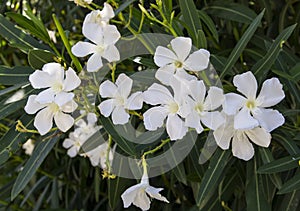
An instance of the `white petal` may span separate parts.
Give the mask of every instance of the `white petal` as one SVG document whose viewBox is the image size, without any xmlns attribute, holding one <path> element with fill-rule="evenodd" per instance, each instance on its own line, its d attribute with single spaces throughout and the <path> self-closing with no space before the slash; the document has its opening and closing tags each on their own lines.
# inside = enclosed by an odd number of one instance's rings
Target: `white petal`
<svg viewBox="0 0 300 211">
<path fill-rule="evenodd" d="M 127 99 L 131 91 L 132 86 L 133 82 L 134 81 L 125 74 L 123 73 L 119 75 L 116 81 L 116 84 L 118 88 L 117 88 L 118 90 L 118 94 L 119 92 L 121 96 L 125 99 Z"/>
<path fill-rule="evenodd" d="M 253 114 L 254 118 L 256 118 L 259 122 L 260 126 L 264 128 L 267 132 L 270 132 L 280 126 L 284 124 L 285 120 L 285 119 L 281 113 L 279 111 L 271 109 L 267 109 L 259 108 L 261 109 L 257 109 Z"/>
<path fill-rule="evenodd" d="M 250 115 L 250 111 L 246 108 L 245 107 L 235 115 L 234 120 L 234 128 L 237 129 L 245 130 L 246 129 L 251 129 L 258 126 L 259 124 L 259 122 L 254 118 Z"/>
<path fill-rule="evenodd" d="M 204 83 L 201 79 L 201 81 L 192 80 L 194 81 L 190 81 L 189 86 L 189 90 L 192 97 L 197 103 L 202 103 L 204 102 L 204 98 L 206 93 L 206 88 Z"/>
<path fill-rule="evenodd" d="M 155 199 L 169 203 L 169 201 L 159 193 L 159 192 L 163 190 L 163 188 L 155 188 L 151 186 L 148 186 L 146 189 L 147 195 L 148 193 L 151 198 L 155 198 Z"/>
<path fill-rule="evenodd" d="M 156 49 L 154 56 L 154 61 L 157 66 L 162 67 L 168 64 L 170 64 L 178 60 L 177 56 L 169 49 L 161 46 L 158 46 Z"/>
<path fill-rule="evenodd" d="M 201 124 L 199 115 L 195 112 L 191 113 L 185 118 L 185 126 L 196 129 L 197 133 L 200 134 L 203 130 L 203 128 Z"/>
<path fill-rule="evenodd" d="M 49 103 L 53 102 L 54 100 L 55 94 L 56 94 L 52 88 L 47 88 L 49 89 L 44 90 L 38 94 L 35 100 L 38 102 L 42 104 Z"/>
<path fill-rule="evenodd" d="M 234 134 L 233 121 L 233 116 L 229 117 L 227 115 L 226 120 L 226 122 L 214 131 L 213 134 L 216 142 L 218 146 L 222 148 L 224 150 L 229 149 L 230 143 L 231 140 Z"/>
<path fill-rule="evenodd" d="M 94 43 L 98 45 L 104 46 L 103 45 L 104 42 L 103 37 L 103 29 L 100 24 L 94 23 L 84 24 L 85 27 L 82 28 L 82 31 L 83 35 Z"/>
<path fill-rule="evenodd" d="M 64 140 L 63 144 L 62 144 L 64 148 L 69 148 L 74 145 L 74 140 L 68 138 Z"/>
<path fill-rule="evenodd" d="M 68 148 L 67 155 L 68 153 L 69 157 L 73 158 L 74 157 L 78 154 L 78 150 L 76 146 L 72 146 L 69 150 Z"/>
<path fill-rule="evenodd" d="M 271 134 L 267 132 L 264 128 L 257 127 L 250 130 L 246 131 L 245 132 L 249 139 L 257 145 L 264 147 L 268 147 L 270 145 L 271 139 Z"/>
<path fill-rule="evenodd" d="M 204 109 L 207 110 L 214 110 L 221 106 L 225 99 L 224 95 L 223 94 L 223 90 L 217 87 L 213 86 L 212 85 L 208 91 L 208 93 L 204 103 Z"/>
<path fill-rule="evenodd" d="M 247 161 L 251 159 L 254 155 L 254 149 L 252 145 L 249 141 L 244 132 L 239 132 L 234 135 L 232 143 L 232 151 L 234 156 L 244 160 Z"/>
<path fill-rule="evenodd" d="M 126 105 L 126 109 L 133 110 L 138 110 L 142 108 L 143 104 L 143 96 L 142 92 L 135 92 L 137 93 L 133 93 L 127 100 Z"/>
<path fill-rule="evenodd" d="M 102 11 L 100 11 L 101 16 L 104 20 L 104 18 L 109 20 L 110 19 L 114 17 L 115 15 L 113 9 L 110 4 L 109 4 L 105 2 Z"/>
<path fill-rule="evenodd" d="M 34 120 L 34 125 L 37 129 L 40 134 L 43 135 L 44 135 L 48 132 L 49 132 L 52 127 L 53 123 L 53 118 L 54 114 L 50 108 L 48 107 L 45 108 L 38 112 Z"/>
<path fill-rule="evenodd" d="M 143 93 L 143 97 L 145 102 L 152 105 L 163 104 L 167 104 L 170 102 L 174 101 L 174 100 L 169 90 L 165 87 L 159 84 L 154 83 Z"/>
<path fill-rule="evenodd" d="M 191 50 L 192 45 L 192 41 L 191 38 L 185 37 L 177 37 L 170 41 L 170 43 L 172 48 L 176 54 L 178 58 L 179 61 L 182 62 L 187 58 Z"/>
<path fill-rule="evenodd" d="M 183 138 L 186 134 L 188 130 L 188 127 L 185 126 L 183 121 L 180 119 L 178 115 L 174 114 L 169 114 L 167 118 L 166 127 L 167 132 L 170 138 L 170 140 L 178 140 Z"/>
<path fill-rule="evenodd" d="M 71 101 L 74 97 L 74 93 L 61 92 L 57 94 L 54 100 L 54 101 L 57 105 L 62 106 L 66 104 L 67 102 Z"/>
<path fill-rule="evenodd" d="M 196 80 L 198 79 L 194 76 L 186 72 L 184 69 L 180 68 L 179 70 L 178 68 L 175 74 L 175 76 L 180 77 L 178 78 L 184 79 L 188 81 L 195 80 Z"/>
<path fill-rule="evenodd" d="M 115 45 L 111 45 L 107 47 L 104 52 L 102 56 L 109 62 L 117 61 L 120 60 L 120 55 L 119 51 L 116 47 Z"/>
<path fill-rule="evenodd" d="M 76 110 L 78 106 L 76 102 L 74 100 L 70 100 L 72 101 L 69 101 L 63 105 L 61 107 L 61 111 L 68 113 L 70 113 Z"/>
<path fill-rule="evenodd" d="M 225 121 L 224 117 L 223 117 L 219 111 L 216 111 L 212 112 L 206 112 L 201 118 L 202 123 L 207 127 L 213 130 L 215 130 L 222 125 Z"/>
<path fill-rule="evenodd" d="M 248 72 L 238 75 L 236 75 L 233 79 L 233 83 L 237 88 L 237 90 L 243 94 L 249 99 L 256 99 L 257 86 L 257 82 L 255 77 L 251 71 L 248 71 Z"/>
<path fill-rule="evenodd" d="M 232 115 L 236 114 L 239 109 L 244 105 L 246 100 L 243 96 L 233 93 L 227 93 L 229 94 L 225 94 L 225 100 L 223 104 L 223 111 L 228 115 Z"/>
<path fill-rule="evenodd" d="M 268 107 L 273 106 L 279 103 L 285 96 L 284 91 L 283 93 L 282 85 L 277 78 L 273 78 L 267 80 L 263 83 L 261 91 L 257 98 L 257 100 L 259 104 L 259 106 L 264 107 Z"/>
<path fill-rule="evenodd" d="M 163 126 L 164 120 L 167 116 L 168 114 L 166 108 L 159 106 L 157 107 L 149 108 L 151 109 L 147 110 L 143 115 L 144 123 L 146 129 L 152 131 L 154 131 Z"/>
<path fill-rule="evenodd" d="M 42 67 L 42 71 L 46 72 L 52 76 L 55 76 L 53 77 L 54 81 L 62 81 L 64 78 L 64 67 L 60 65 L 61 64 L 54 62 L 50 62 L 52 63 L 47 63 Z"/>
<path fill-rule="evenodd" d="M 26 105 L 23 109 L 27 112 L 25 113 L 32 114 L 36 113 L 39 110 L 45 107 L 46 106 L 45 104 L 41 104 L 39 103 L 35 100 L 37 95 L 30 95 L 28 98 Z"/>
<path fill-rule="evenodd" d="M 132 186 L 127 189 L 122 193 L 121 197 L 123 201 L 124 207 L 124 208 L 128 208 L 134 200 L 138 192 L 139 190 L 140 192 L 141 184 L 137 184 L 137 185 Z"/>
<path fill-rule="evenodd" d="M 103 28 L 103 33 L 104 45 L 108 46 L 109 45 L 115 44 L 120 38 L 121 36 L 116 26 L 114 25 L 108 25 L 104 27 Z"/>
<path fill-rule="evenodd" d="M 112 118 L 113 124 L 118 125 L 118 124 L 123 125 L 127 123 L 129 121 L 130 115 L 126 112 L 124 107 L 120 106 L 116 106 L 112 113 Z"/>
<path fill-rule="evenodd" d="M 184 68 L 187 70 L 196 71 L 200 71 L 205 69 L 208 67 L 209 63 L 210 52 L 204 49 L 201 49 L 191 54 L 188 58 L 184 63 Z"/>
<path fill-rule="evenodd" d="M 115 106 L 115 100 L 113 99 L 110 99 L 106 100 L 100 103 L 100 105 L 98 107 L 100 111 L 101 114 L 106 117 L 110 116 Z"/>
<path fill-rule="evenodd" d="M 97 115 L 94 113 L 88 113 L 87 116 L 87 120 L 88 124 L 92 125 L 96 123 L 98 119 L 97 120 Z"/>
<path fill-rule="evenodd" d="M 117 86 L 115 84 L 108 80 L 107 80 L 102 83 L 101 84 L 99 88 L 99 92 L 101 97 L 104 98 L 114 98 L 117 92 Z"/>
<path fill-rule="evenodd" d="M 170 81 L 172 77 L 173 77 L 175 72 L 175 68 L 171 65 L 167 65 L 165 66 L 164 66 L 158 69 L 155 74 L 155 78 L 159 80 L 162 84 L 166 85 L 170 85 Z"/>
<path fill-rule="evenodd" d="M 71 115 L 63 113 L 64 112 L 58 112 L 54 115 L 54 119 L 57 126 L 62 132 L 66 132 L 68 130 L 73 126 L 74 122 L 73 116 L 72 118 Z"/>
<path fill-rule="evenodd" d="M 143 190 L 141 190 L 137 192 L 135 200 L 133 202 L 134 205 L 142 209 L 143 210 L 149 210 L 150 208 L 150 202 L 151 204 L 149 197 L 147 196 L 145 191 Z"/>
<path fill-rule="evenodd" d="M 77 57 L 84 57 L 88 55 L 96 52 L 96 45 L 88 42 L 84 42 L 80 41 L 76 43 L 71 49 L 72 53 Z"/>
<path fill-rule="evenodd" d="M 50 87 L 54 82 L 54 80 L 52 76 L 48 73 L 43 71 L 37 70 L 29 76 L 29 80 L 33 88 L 38 89 Z"/>
<path fill-rule="evenodd" d="M 75 71 L 71 68 L 69 68 L 66 72 L 66 77 L 63 84 L 63 90 L 66 92 L 68 92 L 73 90 L 79 86 L 81 82 L 80 78 L 77 75 Z"/>
<path fill-rule="evenodd" d="M 88 59 L 87 66 L 87 71 L 90 72 L 95 72 L 99 70 L 103 65 L 102 61 L 102 57 L 100 53 L 97 52 L 95 53 Z"/>
</svg>

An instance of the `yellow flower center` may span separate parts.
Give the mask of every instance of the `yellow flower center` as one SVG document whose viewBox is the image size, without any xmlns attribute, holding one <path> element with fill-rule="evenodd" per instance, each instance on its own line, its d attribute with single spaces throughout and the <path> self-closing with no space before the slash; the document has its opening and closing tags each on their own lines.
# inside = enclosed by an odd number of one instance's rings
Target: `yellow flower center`
<svg viewBox="0 0 300 211">
<path fill-rule="evenodd" d="M 194 109 L 195 109 L 197 113 L 201 114 L 204 110 L 204 108 L 203 104 L 198 103 L 195 107 Z"/>
<path fill-rule="evenodd" d="M 59 106 L 55 103 L 51 103 L 49 106 L 50 110 L 54 113 L 58 112 L 60 110 Z"/>
<path fill-rule="evenodd" d="M 254 109 L 254 107 L 255 109 L 257 105 L 256 104 L 255 100 L 247 100 L 246 103 L 246 107 L 250 110 Z"/>
<path fill-rule="evenodd" d="M 63 88 L 63 87 L 62 83 L 58 82 L 57 82 L 52 85 L 52 89 L 57 93 L 61 92 Z"/>
<path fill-rule="evenodd" d="M 103 53 L 105 49 L 104 46 L 98 45 L 97 44 L 96 51 L 99 53 Z"/>
<path fill-rule="evenodd" d="M 169 104 L 169 109 L 170 113 L 177 113 L 179 109 L 179 107 L 177 103 L 175 102 L 173 102 Z"/>
<path fill-rule="evenodd" d="M 183 65 L 183 63 L 179 61 L 175 61 L 175 67 L 177 68 L 181 68 Z"/>
</svg>

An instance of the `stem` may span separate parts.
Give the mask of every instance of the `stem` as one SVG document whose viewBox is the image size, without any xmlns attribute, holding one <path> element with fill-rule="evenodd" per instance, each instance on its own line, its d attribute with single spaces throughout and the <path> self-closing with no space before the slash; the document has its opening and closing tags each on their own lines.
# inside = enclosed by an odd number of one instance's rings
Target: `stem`
<svg viewBox="0 0 300 211">
<path fill-rule="evenodd" d="M 152 154 L 156 152 L 161 149 L 164 145 L 170 142 L 170 141 L 169 137 L 168 139 L 162 140 L 160 145 L 159 145 L 155 148 L 151 150 L 144 152 L 143 156 L 142 154 L 142 159 L 145 159 L 145 155 L 146 156 L 150 154 Z"/>
</svg>

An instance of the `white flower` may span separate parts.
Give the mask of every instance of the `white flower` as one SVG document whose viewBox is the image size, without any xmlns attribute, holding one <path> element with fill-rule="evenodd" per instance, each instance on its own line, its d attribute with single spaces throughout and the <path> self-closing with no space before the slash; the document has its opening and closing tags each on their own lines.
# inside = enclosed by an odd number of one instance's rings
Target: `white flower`
<svg viewBox="0 0 300 211">
<path fill-rule="evenodd" d="M 80 149 L 87 139 L 83 139 L 74 131 L 69 134 L 69 138 L 65 139 L 63 143 L 63 147 L 67 149 L 68 149 L 67 154 L 72 158 L 76 156 L 79 152 Z"/>
<path fill-rule="evenodd" d="M 96 147 L 96 148 L 85 153 L 86 156 L 89 157 L 90 161 L 93 167 L 94 166 L 101 165 L 99 166 L 103 169 L 107 169 L 106 164 L 107 154 L 107 150 L 109 146 L 107 142 L 104 142 L 104 143 Z M 113 159 L 113 152 L 110 148 L 109 153 L 109 159 L 110 165 Z"/>
<path fill-rule="evenodd" d="M 49 30 L 47 29 L 48 34 L 50 38 L 50 40 L 52 40 L 56 45 L 57 41 L 56 36 L 55 34 L 55 31 L 53 30 Z"/>
<path fill-rule="evenodd" d="M 198 50 L 190 54 L 192 47 L 192 42 L 190 38 L 181 37 L 177 37 L 170 42 L 172 50 L 161 46 L 158 46 L 155 52 L 154 57 L 154 63 L 160 67 L 157 71 L 155 77 L 163 83 L 163 84 L 168 85 L 170 84 L 170 80 L 174 74 L 181 76 L 179 77 L 189 80 L 196 78 L 184 71 L 199 71 L 203 70 L 208 67 L 210 54 L 207 50 L 203 49 Z"/>
<path fill-rule="evenodd" d="M 205 99 L 206 89 L 204 82 L 200 81 L 193 80 L 189 82 L 189 89 L 191 98 L 189 97 L 185 106 L 192 111 L 185 117 L 185 125 L 192 128 L 195 128 L 199 135 L 203 130 L 203 126 L 202 128 L 201 122 L 210 129 L 214 130 L 220 126 L 225 121 L 223 117 L 219 111 L 212 111 L 221 106 L 224 100 L 223 90 L 217 87 L 211 86 L 209 90 L 206 98 Z"/>
<path fill-rule="evenodd" d="M 77 3 L 77 7 L 78 5 L 84 7 L 85 7 L 89 4 L 91 4 L 93 0 L 70 0 L 68 1 L 73 1 L 76 5 Z"/>
<path fill-rule="evenodd" d="M 137 110 L 142 108 L 143 103 L 142 92 L 138 92 L 134 93 L 129 97 L 131 90 L 133 82 L 131 78 L 130 78 L 124 74 L 120 74 L 117 79 L 115 84 L 108 80 L 102 83 L 99 88 L 99 93 L 102 98 L 111 98 L 100 103 L 98 107 L 102 115 L 106 117 L 110 116 L 112 113 L 112 120 L 114 124 L 126 124 L 129 120 L 130 115 L 128 114 L 127 110 Z"/>
<path fill-rule="evenodd" d="M 30 155 L 32 155 L 32 153 L 34 149 L 35 145 L 34 146 L 34 141 L 32 139 L 28 139 L 22 146 L 22 147 L 25 151 L 25 154 Z"/>
<path fill-rule="evenodd" d="M 29 76 L 29 80 L 33 88 L 38 89 L 44 88 L 48 88 L 38 94 L 35 100 L 42 104 L 46 103 L 50 103 L 54 101 L 54 98 L 56 98 L 56 103 L 61 106 L 72 99 L 74 98 L 74 94 L 69 92 L 73 90 L 80 85 L 81 81 L 72 68 L 70 68 L 65 72 L 64 68 L 60 64 L 56 63 L 48 63 L 43 66 L 42 70 L 37 70 Z"/>
<path fill-rule="evenodd" d="M 93 72 L 97 71 L 103 66 L 102 57 L 106 59 L 109 62 L 117 61 L 120 60 L 120 55 L 118 50 L 115 45 L 121 36 L 117 29 L 115 25 L 108 25 L 104 27 L 96 23 L 91 23 L 86 25 L 83 29 L 83 35 L 95 44 L 81 41 L 75 44 L 71 49 L 73 54 L 78 57 L 84 57 L 92 53 L 92 56 L 88 59 L 87 66 L 87 72 Z"/>
<path fill-rule="evenodd" d="M 136 206 L 143 210 L 149 210 L 150 208 L 150 202 L 151 204 L 150 198 L 155 198 L 155 199 L 169 203 L 169 201 L 163 196 L 159 193 L 159 192 L 163 190 L 163 188 L 156 188 L 149 185 L 149 181 L 148 176 L 145 172 L 140 183 L 131 187 L 130 187 L 121 195 L 122 201 L 123 199 L 124 208 L 128 208 L 132 203 Z"/>
<path fill-rule="evenodd" d="M 257 98 L 256 96 L 257 92 L 257 82 L 252 72 L 248 71 L 248 72 L 235 76 L 232 83 L 236 86 L 238 91 L 241 92 L 244 96 L 233 93 L 229 93 L 225 95 L 225 101 L 223 107 L 225 114 L 232 115 L 236 114 L 234 118 L 234 129 L 250 129 L 259 126 L 263 127 L 267 132 L 270 132 L 276 128 L 282 125 L 285 121 L 283 115 L 276 110 L 265 108 L 278 104 L 285 96 L 285 95 L 282 89 L 282 85 L 277 78 L 273 78 L 266 80 L 263 84 L 260 92 Z"/>
<path fill-rule="evenodd" d="M 158 128 L 163 126 L 164 121 L 167 117 L 166 125 L 166 129 L 169 136 L 171 140 L 182 139 L 188 131 L 188 127 L 184 125 L 184 121 L 180 118 L 184 115 L 183 106 L 184 101 L 185 103 L 185 96 L 182 92 L 181 85 L 178 81 L 172 80 L 172 88 L 174 92 L 174 98 L 169 90 L 165 87 L 159 84 L 155 83 L 148 88 L 143 94 L 145 102 L 151 105 L 161 105 L 159 106 L 153 107 L 148 110 L 143 114 L 145 127 L 147 130 L 154 131 Z"/>
<path fill-rule="evenodd" d="M 109 20 L 113 18 L 115 15 L 113 9 L 108 3 L 104 3 L 104 6 L 102 10 L 94 10 L 87 15 L 86 16 L 83 23 L 83 28 L 85 28 L 88 24 L 92 23 L 94 24 L 98 24 L 101 26 L 106 26 L 109 24 Z"/>
<path fill-rule="evenodd" d="M 62 105 L 59 105 L 56 101 L 56 97 L 53 102 L 49 103 L 45 103 L 43 104 L 36 101 L 37 95 L 29 95 L 27 103 L 24 109 L 25 109 L 26 113 L 30 114 L 34 114 L 38 112 L 34 120 L 34 125 L 37 129 L 40 134 L 44 135 L 48 132 L 49 132 L 53 125 L 53 118 L 56 124 L 56 125 L 61 131 L 65 132 L 71 128 L 74 123 L 74 121 L 73 117 L 65 113 L 70 113 L 74 111 L 77 107 L 77 105 L 73 100 L 69 101 Z"/>
<path fill-rule="evenodd" d="M 247 130 L 242 130 L 234 129 L 234 116 L 225 116 L 224 114 L 226 120 L 225 123 L 214 131 L 213 134 L 218 145 L 220 147 L 224 150 L 229 149 L 230 143 L 232 139 L 232 152 L 234 156 L 247 161 L 251 159 L 254 155 L 254 149 L 251 143 L 252 142 L 259 146 L 268 147 L 271 141 L 271 137 L 270 133 L 265 130 L 264 128 L 260 127 L 255 127 L 251 129 Z"/>
</svg>

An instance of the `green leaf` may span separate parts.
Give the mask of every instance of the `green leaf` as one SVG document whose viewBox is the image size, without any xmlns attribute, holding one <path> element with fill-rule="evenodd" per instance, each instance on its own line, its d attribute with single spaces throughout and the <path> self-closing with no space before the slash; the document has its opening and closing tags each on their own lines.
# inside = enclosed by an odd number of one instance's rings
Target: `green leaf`
<svg viewBox="0 0 300 211">
<path fill-rule="evenodd" d="M 278 192 L 278 194 L 283 194 L 288 193 L 293 191 L 298 190 L 300 189 L 300 171 L 298 171 L 295 175 L 294 177 L 293 177 L 285 183 L 283 184 L 281 188 Z"/>
<path fill-rule="evenodd" d="M 300 195 L 300 191 L 298 189 L 287 194 L 285 194 L 283 200 L 280 200 L 280 207 L 278 207 L 278 211 L 284 211 L 282 210 L 291 211 L 297 211 L 298 209 Z"/>
<path fill-rule="evenodd" d="M 224 68 L 220 75 L 221 78 L 223 78 L 228 71 L 230 71 L 233 66 L 240 56 L 242 52 L 245 48 L 248 43 L 254 34 L 260 24 L 264 14 L 264 9 L 255 19 L 250 25 L 246 31 L 236 45 L 232 51 L 224 66 Z"/>
<path fill-rule="evenodd" d="M 29 50 L 28 57 L 28 61 L 31 67 L 35 69 L 41 69 L 45 63 L 54 62 L 54 58 L 55 56 L 54 54 L 50 52 L 45 50 L 33 49 L 34 50 Z"/>
<path fill-rule="evenodd" d="M 298 156 L 288 156 L 271 162 L 260 167 L 258 170 L 259 173 L 272 173 L 281 172 L 296 168 L 296 167 L 300 167 L 298 163 L 300 159 L 300 155 L 296 155 Z"/>
<path fill-rule="evenodd" d="M 31 67 L 23 66 L 18 66 L 11 68 L 3 66 L 0 65 L 0 84 L 5 85 L 14 85 L 18 84 L 23 83 L 26 81 L 30 82 L 29 81 L 28 79 L 29 75 L 33 72 L 33 69 Z"/>
<path fill-rule="evenodd" d="M 295 82 L 299 82 L 300 78 L 300 63 L 297 63 L 295 66 L 290 69 L 290 71 L 289 71 L 292 77 L 292 78 L 291 80 Z"/>
<path fill-rule="evenodd" d="M 228 2 L 224 1 L 217 1 L 219 2 L 214 2 L 213 4 L 206 7 L 203 9 L 209 14 L 210 14 L 215 17 L 219 17 L 228 20 L 230 20 L 242 23 L 248 23 L 248 24 L 252 22 L 256 16 L 255 12 L 247 7 L 237 3 Z"/>
<path fill-rule="evenodd" d="M 200 209 L 205 206 L 205 205 L 207 201 L 206 196 L 211 192 L 217 187 L 219 179 L 222 177 L 223 172 L 228 161 L 228 159 L 231 153 L 230 150 L 225 150 L 225 151 L 218 148 L 213 156 L 210 161 L 209 166 L 205 173 L 201 182 L 196 201 L 197 205 Z"/>
<path fill-rule="evenodd" d="M 198 30 L 197 38 L 198 42 L 198 47 L 201 48 L 207 49 L 207 41 L 203 30 Z"/>
<path fill-rule="evenodd" d="M 24 99 L 19 101 L 15 103 L 4 104 L 6 105 L 1 106 L 0 111 L 0 120 L 6 117 L 22 108 L 24 108 L 24 107 L 26 103 L 26 99 Z"/>
<path fill-rule="evenodd" d="M 126 1 L 118 7 L 115 11 L 115 16 L 116 16 L 121 12 L 127 8 L 129 6 L 136 1 L 138 0 L 128 0 Z"/>
<path fill-rule="evenodd" d="M 36 48 L 41 49 L 48 49 L 50 48 L 42 44 L 33 38 L 21 31 L 20 29 L 16 28 L 14 24 L 9 21 L 4 17 L 0 13 L 0 35 L 5 38 L 10 42 L 10 44 L 19 46 L 21 51 L 28 52 L 28 50 Z"/>
<path fill-rule="evenodd" d="M 289 27 L 288 27 L 280 33 L 272 44 L 269 48 L 269 49 L 265 56 L 254 65 L 251 70 L 253 71 L 256 76 L 260 74 L 261 76 L 266 74 L 269 69 L 271 69 L 271 67 L 274 63 L 283 47 L 283 43 L 288 39 L 294 30 L 296 26 L 296 24 L 293 25 Z"/>
<path fill-rule="evenodd" d="M 44 160 L 52 149 L 56 143 L 58 139 L 58 136 L 55 137 L 51 139 L 46 139 L 39 142 L 36 146 L 31 156 L 26 163 L 23 169 L 19 174 L 16 180 L 11 193 L 11 200 L 12 200 L 24 189 L 31 179 Z"/>
<path fill-rule="evenodd" d="M 193 0 L 185 0 L 183 1 L 179 1 L 179 3 L 181 11 L 184 21 L 186 24 L 191 30 L 190 32 L 189 30 L 189 35 L 192 37 L 193 43 L 197 48 L 198 46 L 197 36 L 198 34 L 198 30 L 201 30 L 202 28 L 200 20 L 198 16 L 198 12 L 196 8 L 195 4 Z"/>
<path fill-rule="evenodd" d="M 202 23 L 204 23 L 206 25 L 213 37 L 218 43 L 219 41 L 219 37 L 218 32 L 216 28 L 216 26 L 212 19 L 202 10 L 198 10 L 198 14 L 200 19 L 201 19 Z"/>
</svg>

